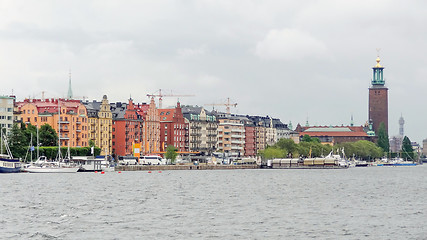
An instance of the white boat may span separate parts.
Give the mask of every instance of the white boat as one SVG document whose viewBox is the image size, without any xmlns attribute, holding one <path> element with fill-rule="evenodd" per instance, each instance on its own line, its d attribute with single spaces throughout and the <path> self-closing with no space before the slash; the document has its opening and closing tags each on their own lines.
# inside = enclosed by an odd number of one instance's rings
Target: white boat
<svg viewBox="0 0 427 240">
<path fill-rule="evenodd" d="M 22 168 L 22 171 L 26 172 L 35 173 L 74 173 L 78 171 L 79 170 L 79 166 L 73 165 L 71 164 L 58 161 L 52 161 L 48 160 L 45 156 L 42 156 L 38 158 L 36 162 L 26 165 Z"/>
<path fill-rule="evenodd" d="M 76 164 L 80 166 L 80 170 L 78 171 L 86 172 L 101 171 L 102 160 L 94 158 L 93 156 L 74 156 L 71 158 L 71 162 Z"/>
</svg>

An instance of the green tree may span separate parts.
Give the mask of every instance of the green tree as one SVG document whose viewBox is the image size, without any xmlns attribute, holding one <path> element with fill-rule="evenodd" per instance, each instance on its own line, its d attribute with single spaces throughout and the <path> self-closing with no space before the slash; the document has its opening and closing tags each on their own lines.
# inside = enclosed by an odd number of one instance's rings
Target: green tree
<svg viewBox="0 0 427 240">
<path fill-rule="evenodd" d="M 402 144 L 402 150 L 401 148 L 402 153 L 402 157 L 405 159 L 413 159 L 414 153 L 413 155 L 413 150 L 412 145 L 410 140 L 406 135 L 403 139 Z"/>
<path fill-rule="evenodd" d="M 284 150 L 280 149 L 276 147 L 269 147 L 265 149 L 261 151 L 260 150 L 260 155 L 265 159 L 283 158 L 286 156 L 287 152 Z"/>
<path fill-rule="evenodd" d="M 28 144 L 29 146 L 29 141 L 28 141 L 24 132 L 25 132 L 25 126 L 24 128 L 20 128 L 17 124 L 14 124 L 8 136 L 8 143 L 13 156 L 18 158 L 22 158 L 25 156 L 27 149 Z"/>
<path fill-rule="evenodd" d="M 315 142 L 320 143 L 320 142 L 319 138 L 315 137 L 312 137 L 306 134 L 306 135 L 303 136 L 301 140 L 301 142 Z"/>
<path fill-rule="evenodd" d="M 48 124 L 45 124 L 41 126 L 39 130 L 39 142 L 41 146 L 58 146 L 58 135 L 54 129 Z"/>
<path fill-rule="evenodd" d="M 90 147 L 94 147 L 95 146 L 95 142 L 91 139 L 89 141 L 89 145 Z"/>
<path fill-rule="evenodd" d="M 171 160 L 172 165 L 174 163 L 175 163 L 176 158 L 178 154 L 177 151 L 177 150 L 173 145 L 169 145 L 166 149 L 165 158 Z"/>
<path fill-rule="evenodd" d="M 282 138 L 275 144 L 275 146 L 281 149 L 286 151 L 288 153 L 292 153 L 290 154 L 294 155 L 298 153 L 298 146 L 292 139 L 288 139 Z"/>
<path fill-rule="evenodd" d="M 379 147 L 375 144 L 369 141 L 363 140 L 359 140 L 361 141 L 353 142 L 348 142 L 339 144 L 335 146 L 334 147 L 335 150 L 344 148 L 344 151 L 347 157 L 354 157 L 366 160 L 373 160 L 373 159 L 382 157 L 384 153 L 382 148 Z"/>
<path fill-rule="evenodd" d="M 378 143 L 377 141 L 378 146 L 382 148 L 383 150 L 383 152 L 389 152 L 389 139 L 388 135 L 386 131 L 385 124 L 382 122 L 381 122 L 378 129 Z"/>
</svg>

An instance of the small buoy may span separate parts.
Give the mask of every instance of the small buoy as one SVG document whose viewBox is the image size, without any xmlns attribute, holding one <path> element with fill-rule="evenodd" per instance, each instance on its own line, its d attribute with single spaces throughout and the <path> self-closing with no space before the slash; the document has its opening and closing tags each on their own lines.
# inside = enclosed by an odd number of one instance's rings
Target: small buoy
<svg viewBox="0 0 427 240">
<path fill-rule="evenodd" d="M 102 170 L 101 174 L 105 174 L 104 170 L 103 172 Z"/>
<path fill-rule="evenodd" d="M 98 171 L 95 171 L 95 173 L 98 173 Z"/>
<path fill-rule="evenodd" d="M 148 171 L 148 173 L 151 173 L 151 171 Z"/>
<path fill-rule="evenodd" d="M 162 173 L 162 171 L 158 171 L 158 173 Z"/>
<path fill-rule="evenodd" d="M 121 171 L 117 172 L 120 173 L 121 173 Z"/>
</svg>

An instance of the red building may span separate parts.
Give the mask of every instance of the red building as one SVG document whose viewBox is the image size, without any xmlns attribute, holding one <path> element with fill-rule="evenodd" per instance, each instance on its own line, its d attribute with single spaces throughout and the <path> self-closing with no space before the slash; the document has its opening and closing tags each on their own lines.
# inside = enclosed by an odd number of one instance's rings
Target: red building
<svg viewBox="0 0 427 240">
<path fill-rule="evenodd" d="M 345 142 L 355 142 L 361 140 L 366 140 L 371 141 L 374 139 L 370 136 L 369 136 L 367 127 L 359 126 L 310 126 L 302 127 L 299 123 L 295 131 L 299 133 L 301 139 L 305 135 L 318 138 L 322 144 L 328 144 L 333 145 Z"/>
<path fill-rule="evenodd" d="M 245 136 L 244 155 L 246 157 L 252 157 L 256 156 L 256 139 L 255 126 L 251 125 L 245 125 Z"/>
<path fill-rule="evenodd" d="M 124 156 L 133 154 L 133 144 L 141 142 L 142 138 L 143 125 L 143 121 L 142 117 L 138 114 L 132 101 L 132 99 L 129 99 L 129 103 L 119 103 L 111 104 L 111 111 L 113 116 L 112 127 L 112 149 L 113 153 L 117 156 Z"/>
<path fill-rule="evenodd" d="M 158 109 L 159 114 L 160 118 L 160 146 L 161 151 L 165 151 L 168 145 L 172 145 L 177 148 L 181 152 L 185 152 L 189 151 L 189 137 L 188 139 L 189 124 L 184 117 L 182 113 L 182 109 L 179 102 L 178 102 L 175 109 Z"/>
</svg>

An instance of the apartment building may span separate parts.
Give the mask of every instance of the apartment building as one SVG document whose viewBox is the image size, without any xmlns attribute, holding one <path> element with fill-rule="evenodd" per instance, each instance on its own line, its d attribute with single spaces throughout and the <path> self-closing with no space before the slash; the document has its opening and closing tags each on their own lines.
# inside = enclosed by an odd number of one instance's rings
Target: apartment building
<svg viewBox="0 0 427 240">
<path fill-rule="evenodd" d="M 35 126 L 40 127 L 45 124 L 49 124 L 59 135 L 61 146 L 68 147 L 66 146 L 75 147 L 85 147 L 89 146 L 88 141 L 88 122 L 87 109 L 79 100 L 65 99 L 26 99 L 22 102 L 16 102 L 16 106 L 20 115 L 20 118 L 23 124 L 31 124 Z"/>
<path fill-rule="evenodd" d="M 101 149 L 101 155 L 107 155 L 112 154 L 112 113 L 110 109 L 110 105 L 106 95 L 104 95 L 102 101 L 82 102 L 86 107 L 88 115 L 88 139 L 94 141 L 95 145 Z"/>
</svg>

